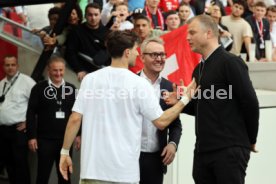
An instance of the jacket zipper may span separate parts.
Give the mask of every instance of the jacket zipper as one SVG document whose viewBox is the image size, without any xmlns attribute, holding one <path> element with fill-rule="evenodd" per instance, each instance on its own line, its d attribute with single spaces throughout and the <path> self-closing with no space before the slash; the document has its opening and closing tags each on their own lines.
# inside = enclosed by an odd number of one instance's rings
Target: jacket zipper
<svg viewBox="0 0 276 184">
<path fill-rule="evenodd" d="M 199 117 L 198 108 L 200 99 L 198 97 L 197 103 L 197 107 L 196 112 L 197 110 L 196 115 L 197 115 L 196 122 L 196 133 L 198 137 L 199 135 L 199 127 L 198 129 L 199 125 L 198 121 Z M 200 66 L 199 71 L 199 78 L 198 82 L 199 84 L 201 83 L 201 79 L 204 69 L 204 65 L 206 64 L 202 63 L 200 64 L 203 65 L 202 68 Z M 196 147 L 197 147 L 197 151 L 199 152 L 199 139 L 198 139 Z M 200 98 L 202 98 L 202 94 L 200 90 L 201 96 L 200 94 Z"/>
</svg>

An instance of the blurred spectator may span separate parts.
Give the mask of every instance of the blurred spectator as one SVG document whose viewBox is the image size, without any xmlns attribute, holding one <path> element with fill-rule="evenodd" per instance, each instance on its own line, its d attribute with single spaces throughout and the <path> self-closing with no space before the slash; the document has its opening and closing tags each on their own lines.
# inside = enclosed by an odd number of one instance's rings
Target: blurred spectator
<svg viewBox="0 0 276 184">
<path fill-rule="evenodd" d="M 188 19 L 192 17 L 191 14 L 192 16 L 192 10 L 189 4 L 188 4 L 184 2 L 182 2 L 179 7 L 178 12 L 178 13 L 180 20 L 180 25 L 184 25 Z"/>
<path fill-rule="evenodd" d="M 147 38 L 153 37 L 157 36 L 158 37 L 162 35 L 163 34 L 167 33 L 169 31 L 164 31 L 157 29 L 152 29 L 151 25 L 151 21 L 150 20 L 147 16 L 141 14 L 134 17 L 134 27 L 133 31 L 138 35 L 141 40 L 142 41 L 146 39 Z"/>
<path fill-rule="evenodd" d="M 253 14 L 253 12 L 254 0 L 243 0 L 246 1 L 246 5 L 244 10 L 244 14 L 242 16 L 243 18 L 247 18 L 249 16 Z"/>
<path fill-rule="evenodd" d="M 224 7 L 220 0 L 194 0 L 193 6 L 194 6 L 196 13 L 196 15 L 199 15 L 204 13 L 207 12 L 208 8 L 213 4 L 215 4 L 219 5 L 219 6 L 222 11 L 222 15 L 224 16 L 225 14 Z"/>
<path fill-rule="evenodd" d="M 276 6 L 271 6 L 267 8 L 267 12 L 266 17 L 268 19 L 270 26 L 270 34 L 273 45 L 273 47 L 276 47 Z"/>
<path fill-rule="evenodd" d="M 239 56 L 241 52 L 242 45 L 244 42 L 246 49 L 247 53 L 249 54 L 249 48 L 251 43 L 251 39 L 253 36 L 252 30 L 249 24 L 241 17 L 244 12 L 244 9 L 246 5 L 246 2 L 242 0 L 234 0 L 233 2 L 232 11 L 231 15 L 225 16 L 222 17 L 221 22 L 224 25 L 228 28 L 233 37 L 233 44 L 231 49 L 230 52 L 238 56 Z"/>
<path fill-rule="evenodd" d="M 248 16 L 246 19 L 246 20 L 250 25 L 252 29 L 253 33 L 253 38 L 254 42 L 256 45 L 256 58 L 259 60 L 265 60 L 265 40 L 270 40 L 270 26 L 268 21 L 265 17 L 266 12 L 266 8 L 267 8 L 264 2 L 259 1 L 254 4 L 253 13 L 253 15 Z"/>
<path fill-rule="evenodd" d="M 128 11 L 128 5 L 125 3 L 124 2 L 116 4 L 115 8 L 115 12 L 116 16 L 113 18 L 112 18 L 114 22 L 111 28 L 111 30 L 131 30 L 133 29 L 133 25 L 132 22 L 128 21 L 127 19 L 129 16 L 130 15 Z"/>
<path fill-rule="evenodd" d="M 148 17 L 150 18 L 152 28 L 157 29 L 165 30 L 164 29 L 165 27 L 163 14 L 162 13 L 160 9 L 159 10 L 158 5 L 160 1 L 161 0 L 146 0 L 146 5 L 142 13 Z"/>
<path fill-rule="evenodd" d="M 231 33 L 228 32 L 228 28 L 224 25 L 221 23 L 221 19 L 222 15 L 221 10 L 219 6 L 215 4 L 208 8 L 210 9 L 208 10 L 210 15 L 217 24 L 218 26 L 220 36 L 220 40 L 219 40 L 222 45 L 226 50 L 230 50 L 232 46 L 232 42 L 233 42 Z"/>
<path fill-rule="evenodd" d="M 85 15 L 86 21 L 78 26 L 74 27 L 69 34 L 67 38 L 66 47 L 65 57 L 67 58 L 68 63 L 71 67 L 77 74 L 78 79 L 81 81 L 86 74 L 92 72 L 96 70 L 100 67 L 104 65 L 109 65 L 110 59 L 105 46 L 104 42 L 108 29 L 101 24 L 101 10 L 99 5 L 95 3 L 91 3 L 93 4 L 88 4 L 85 11 Z"/>
<path fill-rule="evenodd" d="M 54 7 L 50 9 L 48 13 L 49 25 L 45 27 L 44 26 L 41 30 L 37 29 L 33 29 L 32 32 L 39 35 L 41 39 L 48 34 L 51 34 L 59 18 L 60 10 L 60 8 L 58 7 Z"/>
<path fill-rule="evenodd" d="M 51 2 L 51 4 L 43 4 L 37 5 L 21 6 L 15 7 L 17 13 L 21 18 L 23 22 L 23 24 L 32 30 L 35 29 L 41 29 L 46 26 L 48 25 L 48 21 L 47 17 L 49 9 L 53 7 L 54 6 Z M 43 45 L 39 37 L 35 36 L 31 33 L 26 31 L 22 31 L 23 36 L 22 36 L 24 40 L 31 44 L 34 47 L 43 48 Z"/>
<path fill-rule="evenodd" d="M 116 4 L 119 3 L 123 2 L 123 0 L 111 0 L 107 2 L 103 7 L 101 13 L 101 21 L 103 25 L 107 25 L 109 22 L 112 16 L 116 16 L 116 12 L 114 12 Z"/>
<path fill-rule="evenodd" d="M 81 24 L 83 17 L 82 12 L 78 4 L 75 4 L 68 19 L 66 27 L 63 29 L 62 33 L 58 35 L 54 34 L 51 36 L 49 35 L 53 32 L 51 30 L 49 34 L 45 34 L 43 37 L 43 42 L 46 47 L 45 49 L 47 50 L 51 49 L 53 50 L 54 48 L 54 54 L 61 56 L 65 55 L 64 54 L 65 44 L 67 36 L 73 27 L 77 26 L 77 25 Z"/>
<path fill-rule="evenodd" d="M 180 19 L 178 15 L 177 11 L 171 10 L 166 13 L 166 17 L 165 21 L 166 27 L 168 31 L 172 31 L 178 28 L 180 24 Z"/>
<path fill-rule="evenodd" d="M 194 9 L 193 3 L 190 3 L 193 1 L 189 0 L 182 0 L 180 4 L 181 7 L 182 4 L 186 4 L 185 3 L 189 5 L 191 13 L 188 19 L 194 17 L 196 14 L 195 7 Z"/>
<path fill-rule="evenodd" d="M 274 4 L 273 6 L 269 6 L 267 9 L 267 14 L 266 16 L 270 24 L 270 35 L 273 47 L 272 60 L 275 61 L 276 61 L 276 7 Z"/>
</svg>

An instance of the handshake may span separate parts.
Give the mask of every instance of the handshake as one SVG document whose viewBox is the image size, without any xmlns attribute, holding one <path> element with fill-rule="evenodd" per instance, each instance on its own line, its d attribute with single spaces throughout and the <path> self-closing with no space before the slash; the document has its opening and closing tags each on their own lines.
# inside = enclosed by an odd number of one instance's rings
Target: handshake
<svg viewBox="0 0 276 184">
<path fill-rule="evenodd" d="M 167 92 L 163 92 L 163 98 L 166 104 L 169 105 L 175 105 L 179 100 L 183 102 L 184 105 L 187 105 L 192 98 L 194 97 L 198 90 L 199 90 L 200 86 L 197 86 L 197 85 L 194 78 L 193 79 L 188 86 L 184 86 L 184 83 L 182 79 L 180 80 L 180 84 L 178 87 L 174 82 L 173 87 L 173 91 L 171 92 L 165 91 Z"/>
</svg>

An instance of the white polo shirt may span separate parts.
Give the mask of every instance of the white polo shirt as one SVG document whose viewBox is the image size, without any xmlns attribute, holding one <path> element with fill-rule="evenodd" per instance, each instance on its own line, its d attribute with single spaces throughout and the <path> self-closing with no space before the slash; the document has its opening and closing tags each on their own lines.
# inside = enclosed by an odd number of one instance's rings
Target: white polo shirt
<svg viewBox="0 0 276 184">
<path fill-rule="evenodd" d="M 73 111 L 83 114 L 82 125 L 81 169 L 80 179 L 92 179 L 116 182 L 139 182 L 139 158 L 141 143 L 142 121 L 144 117 L 152 121 L 160 117 L 163 112 L 156 97 L 152 86 L 144 79 L 134 74 L 127 69 L 110 67 L 107 67 L 87 75 L 83 80 L 76 100 L 73 109 Z"/>
<path fill-rule="evenodd" d="M 18 78 L 17 79 L 11 87 L 5 96 L 5 98 L 4 102 L 0 103 L 0 125 L 5 125 L 9 126 L 19 122 L 22 122 L 26 120 L 26 114 L 28 103 L 28 102 L 32 87 L 35 85 L 35 81 L 33 79 L 26 75 L 21 73 L 17 73 L 9 82 L 5 77 L 0 83 L 0 95 L 2 95 L 3 89 L 6 82 L 5 90 L 4 93 L 8 89 L 11 84 L 18 74 L 19 74 Z"/>
</svg>

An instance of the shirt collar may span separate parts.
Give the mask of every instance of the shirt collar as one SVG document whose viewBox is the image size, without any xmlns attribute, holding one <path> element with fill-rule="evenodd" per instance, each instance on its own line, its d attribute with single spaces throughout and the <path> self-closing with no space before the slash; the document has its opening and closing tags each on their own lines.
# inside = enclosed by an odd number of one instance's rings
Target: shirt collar
<svg viewBox="0 0 276 184">
<path fill-rule="evenodd" d="M 18 75 L 19 75 L 19 71 L 17 71 L 17 72 L 9 81 L 6 76 L 3 80 L 5 81 L 3 82 L 12 83 L 12 80 L 13 82 Z"/>
<path fill-rule="evenodd" d="M 220 48 L 221 45 L 220 45 L 212 51 L 205 59 L 201 58 L 201 62 L 204 63 L 215 51 L 219 48 Z"/>
<path fill-rule="evenodd" d="M 152 82 L 146 75 L 142 69 L 140 76 L 144 78 L 150 82 L 151 84 L 160 84 L 162 79 L 162 75 L 161 77 L 160 73 L 158 77 L 155 82 L 154 80 L 154 83 L 152 83 Z"/>
<path fill-rule="evenodd" d="M 49 85 L 53 85 L 54 87 L 59 88 L 60 86 L 64 86 L 65 84 L 65 82 L 63 78 L 62 81 L 60 85 L 58 86 L 53 83 L 49 77 L 48 79 L 48 83 Z"/>
</svg>

